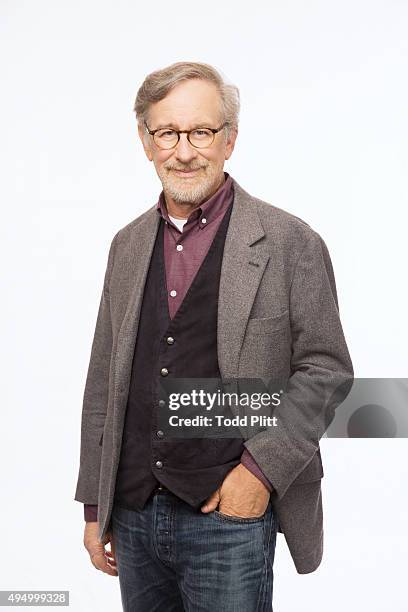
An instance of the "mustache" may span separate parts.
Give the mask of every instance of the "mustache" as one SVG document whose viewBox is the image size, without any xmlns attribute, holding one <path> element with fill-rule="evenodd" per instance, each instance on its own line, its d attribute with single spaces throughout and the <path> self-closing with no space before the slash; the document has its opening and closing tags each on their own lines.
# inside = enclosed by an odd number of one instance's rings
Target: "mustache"
<svg viewBox="0 0 408 612">
<path fill-rule="evenodd" d="M 204 168 L 208 167 L 203 165 L 197 166 L 186 166 L 180 167 L 169 165 L 170 166 L 165 166 L 165 168 L 168 172 L 170 170 L 183 171 L 188 171 L 186 172 L 202 169 L 200 168 Z"/>
</svg>

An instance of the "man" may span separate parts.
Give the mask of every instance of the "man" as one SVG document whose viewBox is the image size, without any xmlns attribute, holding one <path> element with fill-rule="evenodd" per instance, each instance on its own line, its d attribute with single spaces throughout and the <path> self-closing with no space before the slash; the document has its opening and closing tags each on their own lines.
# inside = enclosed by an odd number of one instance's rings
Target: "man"
<svg viewBox="0 0 408 612">
<path fill-rule="evenodd" d="M 319 441 L 350 386 L 354 372 L 340 323 L 334 276 L 327 247 L 319 235 L 300 219 L 250 195 L 222 168 L 233 152 L 238 130 L 239 96 L 237 88 L 225 82 L 217 71 L 207 64 L 180 62 L 148 75 L 138 92 L 135 107 L 139 133 L 147 158 L 153 162 L 163 188 L 157 203 L 117 233 L 111 245 L 98 314 L 83 402 L 80 467 L 75 499 L 85 504 L 85 544 L 94 567 L 119 578 L 124 610 L 207 611 L 214 610 L 255 612 L 272 609 L 273 565 L 277 530 L 284 534 L 298 574 L 313 572 L 321 563 L 323 540 L 321 482 L 323 474 Z M 220 378 L 230 390 L 239 390 L 240 379 L 279 380 L 287 382 L 276 410 L 277 427 L 267 427 L 250 437 L 178 439 L 167 436 L 159 426 L 159 417 L 167 407 L 160 394 L 160 381 L 191 377 Z"/>
</svg>

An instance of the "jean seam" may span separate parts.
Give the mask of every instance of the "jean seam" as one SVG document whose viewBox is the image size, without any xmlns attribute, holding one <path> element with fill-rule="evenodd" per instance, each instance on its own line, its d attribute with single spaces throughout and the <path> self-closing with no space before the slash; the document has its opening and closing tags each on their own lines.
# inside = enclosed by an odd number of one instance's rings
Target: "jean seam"
<svg viewBox="0 0 408 612">
<path fill-rule="evenodd" d="M 265 520 L 264 525 L 264 544 L 263 548 L 264 556 L 264 566 L 261 579 L 261 584 L 257 601 L 256 612 L 262 612 L 264 605 L 263 599 L 266 588 L 269 570 L 269 553 L 272 530 L 274 526 L 274 513 L 272 507 L 271 502 L 269 502 L 269 518 L 270 522 L 268 527 L 268 520 Z M 259 607 L 262 603 L 262 609 Z M 268 509 L 266 513 L 268 513 Z"/>
</svg>

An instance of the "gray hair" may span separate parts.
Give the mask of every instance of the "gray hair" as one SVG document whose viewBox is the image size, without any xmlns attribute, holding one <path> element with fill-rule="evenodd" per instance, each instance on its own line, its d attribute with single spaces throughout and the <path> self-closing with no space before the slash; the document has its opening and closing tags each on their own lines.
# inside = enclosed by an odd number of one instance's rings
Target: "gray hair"
<svg viewBox="0 0 408 612">
<path fill-rule="evenodd" d="M 215 84 L 221 97 L 222 121 L 228 124 L 224 130 L 227 138 L 231 130 L 238 130 L 240 103 L 239 89 L 234 85 L 227 82 L 216 69 L 208 64 L 192 62 L 178 62 L 169 66 L 151 73 L 147 76 L 138 91 L 134 107 L 138 124 L 144 127 L 144 123 L 147 119 L 150 105 L 164 99 L 173 88 L 181 82 L 192 79 L 200 79 L 209 81 Z"/>
</svg>

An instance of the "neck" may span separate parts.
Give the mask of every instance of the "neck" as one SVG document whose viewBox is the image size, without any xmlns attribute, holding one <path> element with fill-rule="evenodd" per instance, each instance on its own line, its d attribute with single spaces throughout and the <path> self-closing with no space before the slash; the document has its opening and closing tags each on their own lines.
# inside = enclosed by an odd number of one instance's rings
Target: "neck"
<svg viewBox="0 0 408 612">
<path fill-rule="evenodd" d="M 225 177 L 223 172 L 220 179 L 210 193 L 205 196 L 199 203 L 176 201 L 169 195 L 164 191 L 165 200 L 167 209 L 169 215 L 178 219 L 187 219 L 192 212 L 196 209 L 204 202 L 208 200 L 221 186 L 225 181 Z"/>
</svg>

